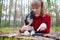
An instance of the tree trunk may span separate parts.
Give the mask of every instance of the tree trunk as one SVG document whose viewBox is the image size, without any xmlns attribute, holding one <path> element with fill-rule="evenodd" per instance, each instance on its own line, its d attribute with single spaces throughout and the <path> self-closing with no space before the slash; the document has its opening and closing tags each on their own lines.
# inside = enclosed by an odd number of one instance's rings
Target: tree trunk
<svg viewBox="0 0 60 40">
<path fill-rule="evenodd" d="M 57 9 L 58 9 L 58 6 L 56 4 L 56 0 L 55 1 L 55 10 L 54 8 L 56 15 L 56 26 L 58 26 L 59 22 L 59 13 Z"/>
<path fill-rule="evenodd" d="M 17 11 L 16 10 L 17 0 L 15 1 L 15 5 L 14 16 L 14 28 L 15 28 L 17 24 L 16 15 Z"/>
<path fill-rule="evenodd" d="M 56 14 L 56 26 L 58 26 L 59 22 L 59 13 L 57 9 L 54 9 Z"/>
<path fill-rule="evenodd" d="M 9 9 L 9 21 L 8 26 L 10 26 L 10 24 L 11 12 L 13 1 L 14 0 L 10 0 Z"/>
<path fill-rule="evenodd" d="M 21 28 L 23 25 L 23 17 L 22 8 L 23 6 L 22 3 L 23 5 L 22 0 L 21 1 Z"/>
<path fill-rule="evenodd" d="M 1 22 L 2 10 L 2 0 L 0 0 L 0 28 L 1 26 Z"/>
</svg>

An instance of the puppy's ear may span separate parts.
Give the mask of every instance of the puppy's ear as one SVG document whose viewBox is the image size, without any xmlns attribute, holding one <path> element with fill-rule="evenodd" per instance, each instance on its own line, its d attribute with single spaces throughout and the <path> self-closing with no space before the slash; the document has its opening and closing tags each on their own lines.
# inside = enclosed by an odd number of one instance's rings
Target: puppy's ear
<svg viewBox="0 0 60 40">
<path fill-rule="evenodd" d="M 30 18 L 33 19 L 34 17 L 34 11 L 31 11 L 30 14 Z"/>
<path fill-rule="evenodd" d="M 29 23 L 27 20 L 28 16 L 31 20 L 32 19 L 34 18 L 34 11 L 32 11 L 26 16 L 25 23 L 27 26 Z"/>
</svg>

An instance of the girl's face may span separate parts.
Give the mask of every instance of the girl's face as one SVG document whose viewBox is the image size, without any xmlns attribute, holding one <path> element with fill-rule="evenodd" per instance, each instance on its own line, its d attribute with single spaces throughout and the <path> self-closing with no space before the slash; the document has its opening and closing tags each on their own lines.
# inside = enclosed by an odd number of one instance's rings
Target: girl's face
<svg viewBox="0 0 60 40">
<path fill-rule="evenodd" d="M 35 15 L 38 16 L 40 16 L 41 10 L 41 5 L 35 4 L 36 5 L 31 5 L 33 6 L 32 10 L 33 10 Z"/>
</svg>

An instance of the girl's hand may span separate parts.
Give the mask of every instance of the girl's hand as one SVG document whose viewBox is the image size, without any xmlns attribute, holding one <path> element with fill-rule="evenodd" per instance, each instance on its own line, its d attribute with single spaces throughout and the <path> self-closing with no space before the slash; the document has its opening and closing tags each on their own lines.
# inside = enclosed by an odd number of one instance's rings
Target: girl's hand
<svg viewBox="0 0 60 40">
<path fill-rule="evenodd" d="M 21 31 L 25 31 L 29 30 L 29 29 L 28 25 L 23 25 L 23 28 L 22 26 Z"/>
<path fill-rule="evenodd" d="M 48 26 L 44 23 L 42 23 L 37 30 L 38 32 L 40 30 L 41 31 L 46 29 L 47 27 Z"/>
</svg>

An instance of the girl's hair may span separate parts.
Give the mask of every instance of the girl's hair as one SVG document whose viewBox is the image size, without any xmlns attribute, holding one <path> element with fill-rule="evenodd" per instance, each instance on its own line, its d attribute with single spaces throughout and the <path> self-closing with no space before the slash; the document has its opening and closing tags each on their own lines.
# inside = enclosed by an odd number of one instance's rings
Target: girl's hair
<svg viewBox="0 0 60 40">
<path fill-rule="evenodd" d="M 31 4 L 31 10 L 35 8 L 33 7 L 38 8 L 40 5 L 41 7 L 41 12 L 40 16 L 43 16 L 44 12 L 44 4 L 42 0 L 34 0 Z"/>
</svg>

